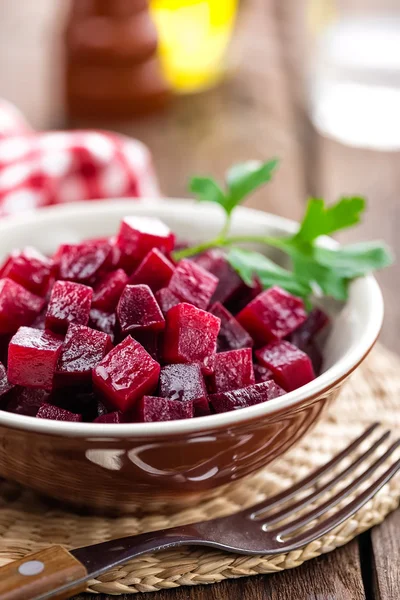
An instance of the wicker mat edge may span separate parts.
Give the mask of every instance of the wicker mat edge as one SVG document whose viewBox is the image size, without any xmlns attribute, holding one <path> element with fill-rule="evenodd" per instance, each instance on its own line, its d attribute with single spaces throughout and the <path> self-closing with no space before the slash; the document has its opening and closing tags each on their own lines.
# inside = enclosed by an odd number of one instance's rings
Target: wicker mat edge
<svg viewBox="0 0 400 600">
<path fill-rule="evenodd" d="M 393 429 L 400 425 L 400 359 L 378 345 L 362 367 L 357 370 L 323 421 L 303 440 L 276 463 L 226 489 L 224 495 L 205 502 L 198 506 L 168 516 L 152 514 L 141 518 L 126 516 L 113 519 L 96 516 L 83 516 L 46 502 L 33 493 L 6 482 L 0 484 L 0 565 L 55 543 L 60 543 L 70 548 L 131 534 L 208 519 L 233 513 L 289 486 L 310 471 L 325 462 L 379 416 L 379 420 Z M 150 592 L 184 586 L 215 583 L 227 579 L 275 572 L 296 567 L 309 560 L 345 544 L 361 533 L 379 523 L 400 504 L 400 476 L 396 476 L 368 504 L 335 530 L 297 551 L 279 555 L 246 557 L 207 549 L 185 548 L 144 555 L 125 564 L 90 582 L 88 591 L 115 595 L 127 593 Z"/>
</svg>

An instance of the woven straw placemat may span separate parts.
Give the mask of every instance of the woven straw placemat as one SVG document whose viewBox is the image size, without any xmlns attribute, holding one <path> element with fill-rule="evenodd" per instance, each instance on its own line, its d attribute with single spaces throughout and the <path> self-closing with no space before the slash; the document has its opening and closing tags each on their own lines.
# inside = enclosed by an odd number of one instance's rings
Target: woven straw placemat
<svg viewBox="0 0 400 600">
<path fill-rule="evenodd" d="M 395 430 L 400 424 L 400 359 L 378 345 L 365 363 L 355 373 L 323 421 L 302 441 L 274 464 L 226 489 L 222 495 L 195 507 L 171 515 L 153 514 L 141 518 L 133 516 L 110 518 L 78 514 L 8 482 L 0 482 L 0 565 L 52 544 L 59 543 L 71 548 L 146 531 L 198 521 L 229 514 L 260 501 L 293 483 L 327 460 L 353 439 L 370 423 L 377 420 Z M 381 522 L 387 514 L 398 506 L 400 495 L 400 477 L 397 476 L 371 501 L 351 519 L 329 534 L 297 551 L 272 557 L 265 556 L 245 557 L 211 550 L 187 548 L 142 556 L 90 582 L 89 591 L 115 594 L 156 591 L 180 586 L 213 583 L 225 579 L 273 572 L 295 567 L 310 559 L 344 544 L 370 527 Z"/>
</svg>

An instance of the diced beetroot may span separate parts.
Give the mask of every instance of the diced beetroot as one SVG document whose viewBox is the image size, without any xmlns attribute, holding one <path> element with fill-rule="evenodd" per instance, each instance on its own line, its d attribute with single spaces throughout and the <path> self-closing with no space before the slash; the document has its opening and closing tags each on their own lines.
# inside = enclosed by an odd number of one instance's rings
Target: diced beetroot
<svg viewBox="0 0 400 600">
<path fill-rule="evenodd" d="M 255 376 L 255 380 L 257 384 L 258 383 L 271 380 L 273 379 L 273 374 L 271 370 L 264 366 L 254 362 L 253 367 Z"/>
<path fill-rule="evenodd" d="M 48 402 L 50 398 L 50 394 L 48 391 L 41 389 L 35 389 L 23 387 L 15 387 L 10 394 L 11 399 L 7 405 L 6 411 L 13 413 L 28 416 L 35 416 L 42 405 Z"/>
<path fill-rule="evenodd" d="M 316 343 L 311 342 L 302 348 L 301 348 L 309 357 L 312 363 L 315 374 L 319 375 L 321 372 L 323 364 L 323 356 L 321 351 Z"/>
<path fill-rule="evenodd" d="M 82 422 L 82 415 L 73 413 L 67 410 L 48 404 L 43 404 L 39 409 L 36 415 L 36 418 L 55 420 L 61 421 Z"/>
<path fill-rule="evenodd" d="M 12 252 L 1 269 L 0 274 L 1 278 L 7 277 L 15 281 L 20 284 L 28 290 L 37 295 L 42 296 L 46 293 L 53 266 L 53 261 L 31 247 L 26 247 L 24 250 Z"/>
<path fill-rule="evenodd" d="M 212 355 L 207 356 L 199 363 L 200 365 L 201 370 L 204 377 L 208 377 L 214 374 L 215 368 L 215 364 L 216 354 L 212 354 Z"/>
<path fill-rule="evenodd" d="M 218 279 L 213 275 L 191 260 L 183 259 L 178 264 L 172 276 L 168 286 L 172 293 L 179 298 L 182 302 L 186 302 L 192 304 L 197 307 L 205 310 L 207 307 L 218 285 Z"/>
<path fill-rule="evenodd" d="M 95 419 L 94 420 L 95 423 L 101 423 L 116 424 L 123 423 L 122 413 L 118 411 L 114 411 L 100 416 Z"/>
<path fill-rule="evenodd" d="M 41 311 L 44 305 L 44 300 L 40 297 L 27 290 L 18 283 L 8 278 L 0 279 L 0 334 L 15 333 L 20 326 L 30 325 L 35 318 Z"/>
<path fill-rule="evenodd" d="M 82 420 L 86 422 L 91 422 L 99 416 L 99 405 L 102 405 L 104 413 L 108 412 L 102 404 L 98 401 L 96 396 L 93 391 L 92 392 L 88 386 L 83 387 L 64 387 L 53 391 L 48 402 L 51 404 L 74 413 L 82 415 Z"/>
<path fill-rule="evenodd" d="M 120 265 L 124 269 L 131 274 L 133 270 L 153 248 L 158 248 L 161 252 L 168 253 L 172 251 L 174 247 L 175 237 L 167 226 L 163 222 L 156 218 L 137 216 L 128 216 L 122 220 L 117 238 L 117 246 L 121 252 Z"/>
<path fill-rule="evenodd" d="M 159 305 L 162 312 L 165 316 L 169 309 L 179 304 L 180 300 L 167 288 L 162 288 L 155 293 L 155 297 Z"/>
<path fill-rule="evenodd" d="M 8 349 L 9 343 L 12 337 L 12 334 L 6 334 L 4 335 L 0 335 L 0 362 L 7 366 L 8 358 Z"/>
<path fill-rule="evenodd" d="M 164 334 L 164 358 L 167 363 L 185 363 L 202 362 L 206 356 L 214 355 L 216 348 L 216 342 L 220 326 L 220 321 L 217 317 L 190 304 L 182 303 L 170 309 L 166 315 L 166 328 Z"/>
<path fill-rule="evenodd" d="M 172 364 L 161 368 L 160 377 L 159 389 L 161 397 L 184 402 L 193 402 L 195 413 L 203 415 L 210 412 L 208 401 L 207 393 L 200 366 L 199 364 Z"/>
<path fill-rule="evenodd" d="M 128 411 L 141 396 L 152 393 L 157 388 L 160 366 L 144 349 L 139 343 L 129 336 L 108 354 L 107 354 L 93 371 L 93 384 L 102 397 L 105 403 L 115 410 Z"/>
<path fill-rule="evenodd" d="M 156 422 L 190 418 L 194 417 L 193 402 L 183 402 L 162 398 L 150 396 L 145 396 L 138 401 L 136 416 L 138 421 L 143 422 Z"/>
<path fill-rule="evenodd" d="M 165 320 L 153 293 L 147 285 L 127 285 L 122 294 L 117 307 L 117 316 L 120 327 L 123 334 L 130 332 L 134 334 L 137 331 L 161 331 L 165 326 Z"/>
<path fill-rule="evenodd" d="M 261 293 L 244 308 L 236 317 L 239 322 L 250 334 L 257 344 L 261 344 L 285 337 L 306 320 L 307 314 L 302 300 L 292 295 L 278 287 L 273 287 Z"/>
<path fill-rule="evenodd" d="M 90 311 L 89 326 L 94 329 L 101 331 L 110 335 L 111 340 L 114 344 L 115 335 L 116 319 L 115 313 L 108 313 L 95 309 L 91 309 Z"/>
<path fill-rule="evenodd" d="M 93 294 L 92 307 L 105 312 L 112 313 L 115 309 L 118 303 L 120 297 L 128 281 L 128 277 L 123 269 L 118 269 L 106 274 L 99 282 L 94 289 Z"/>
<path fill-rule="evenodd" d="M 260 383 L 254 384 L 245 388 L 232 391 L 217 393 L 210 396 L 210 402 L 215 412 L 220 413 L 255 405 L 275 398 L 285 394 L 285 391 L 281 388 L 273 381 L 267 381 Z"/>
<path fill-rule="evenodd" d="M 47 311 L 47 307 L 45 306 L 44 308 L 31 323 L 30 326 L 35 329 L 45 330 L 45 324 Z"/>
<path fill-rule="evenodd" d="M 133 337 L 137 340 L 152 357 L 159 362 L 161 357 L 162 349 L 162 332 L 157 332 L 149 330 L 148 331 L 138 331 L 132 332 Z"/>
<path fill-rule="evenodd" d="M 287 391 L 292 391 L 313 380 L 315 376 L 310 358 L 302 351 L 292 344 L 286 341 L 276 341 L 256 351 L 258 361 L 272 371 L 276 382 Z"/>
<path fill-rule="evenodd" d="M 329 324 L 329 317 L 320 308 L 314 308 L 309 314 L 304 322 L 294 331 L 289 336 L 289 341 L 298 347 L 303 350 L 309 345 L 313 338 Z"/>
<path fill-rule="evenodd" d="M 10 382 L 17 385 L 51 390 L 53 386 L 53 379 L 55 370 L 62 346 L 63 341 L 61 337 L 48 331 L 42 331 L 27 327 L 21 327 L 13 337 L 10 342 L 8 354 L 8 370 L 7 374 Z"/>
<path fill-rule="evenodd" d="M 198 256 L 194 259 L 196 263 L 217 277 L 218 281 L 217 287 L 209 303 L 219 302 L 223 304 L 229 300 L 243 285 L 243 281 L 229 263 L 225 255 L 221 250 L 215 249 L 211 249 Z"/>
<path fill-rule="evenodd" d="M 175 268 L 173 264 L 162 254 L 158 248 L 153 248 L 144 258 L 129 280 L 130 284 L 147 284 L 154 293 L 168 285 Z"/>
<path fill-rule="evenodd" d="M 87 325 L 88 323 L 93 291 L 90 287 L 80 284 L 68 281 L 57 281 L 54 286 L 49 301 L 46 317 L 46 328 L 59 333 L 65 333 L 70 323 Z"/>
<path fill-rule="evenodd" d="M 214 388 L 214 392 L 223 392 L 246 387 L 255 383 L 255 379 L 252 360 L 252 350 L 249 348 L 220 353 L 215 356 L 215 367 L 213 376 Z"/>
<path fill-rule="evenodd" d="M 6 369 L 2 363 L 0 363 L 0 406 L 4 406 L 4 402 L 8 400 L 9 393 L 14 387 L 8 380 L 7 373 Z"/>
<path fill-rule="evenodd" d="M 244 348 L 251 348 L 254 344 L 253 340 L 249 334 L 240 324 L 232 314 L 221 304 L 218 302 L 211 307 L 209 311 L 217 317 L 221 319 L 221 325 L 217 343 L 217 348 L 218 352 L 233 350 Z"/>
<path fill-rule="evenodd" d="M 60 247 L 55 256 L 55 260 L 57 261 L 59 278 L 65 280 L 74 281 L 80 283 L 87 283 L 105 267 L 111 255 L 112 250 L 109 241 L 98 241 L 93 242 L 89 241 L 74 245 L 69 244 L 65 244 Z"/>
<path fill-rule="evenodd" d="M 58 386 L 76 386 L 86 384 L 90 384 L 92 379 L 92 370 L 104 357 L 112 348 L 110 336 L 105 333 L 97 331 L 88 327 L 81 325 L 70 324 L 65 339 L 58 362 L 55 375 L 55 381 Z"/>
</svg>

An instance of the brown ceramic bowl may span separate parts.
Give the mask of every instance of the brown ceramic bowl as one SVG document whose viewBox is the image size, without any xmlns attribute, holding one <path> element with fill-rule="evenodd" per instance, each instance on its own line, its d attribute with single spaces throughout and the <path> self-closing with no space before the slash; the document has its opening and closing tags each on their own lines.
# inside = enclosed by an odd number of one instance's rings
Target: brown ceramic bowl
<svg viewBox="0 0 400 600">
<path fill-rule="evenodd" d="M 233 412 L 173 422 L 116 425 L 60 422 L 21 416 L 0 411 L 0 476 L 16 481 L 55 498 L 102 509 L 123 511 L 166 507 L 170 508 L 202 499 L 216 492 L 219 487 L 244 477 L 274 460 L 303 437 L 337 395 L 345 380 L 367 355 L 377 338 L 383 318 L 383 303 L 379 287 L 373 277 L 366 277 L 352 284 L 349 299 L 345 307 L 335 315 L 332 330 L 326 343 L 324 370 L 318 378 L 300 389 L 268 402 Z M 121 218 L 130 213 L 161 217 L 181 238 L 197 241 L 214 236 L 222 225 L 222 216 L 217 206 L 180 201 L 140 204 L 128 200 L 60 206 L 2 220 L 0 224 L 0 257 L 13 248 L 31 244 L 46 252 L 52 252 L 59 243 L 115 233 Z M 282 234 L 296 231 L 295 223 L 262 212 L 241 208 L 235 214 L 232 227 L 235 234 Z M 322 243 L 332 246 L 332 240 L 327 239 Z"/>
</svg>

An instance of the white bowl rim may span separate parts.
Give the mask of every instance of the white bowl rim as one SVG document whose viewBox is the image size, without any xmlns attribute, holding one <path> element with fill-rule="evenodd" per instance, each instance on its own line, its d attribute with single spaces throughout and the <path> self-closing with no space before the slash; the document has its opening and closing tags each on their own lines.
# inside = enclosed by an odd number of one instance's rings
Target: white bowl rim
<svg viewBox="0 0 400 600">
<path fill-rule="evenodd" d="M 379 334 L 383 320 L 384 309 L 382 293 L 376 279 L 372 276 L 360 278 L 369 294 L 372 308 L 362 336 L 350 351 L 316 379 L 296 390 L 264 403 L 234 411 L 189 419 L 151 423 L 105 424 L 67 422 L 42 419 L 10 413 L 0 410 L 0 426 L 24 430 L 41 434 L 79 438 L 104 439 L 164 437 L 206 433 L 216 429 L 233 427 L 241 423 L 265 417 L 296 406 L 306 400 L 320 396 L 344 379 L 359 365 L 372 348 Z M 142 203 L 130 198 L 109 201 L 105 200 L 82 203 L 72 203 L 47 207 L 33 213 L 27 212 L 3 218 L 0 222 L 0 234 L 14 225 L 32 224 L 32 219 L 39 220 L 57 217 L 59 213 L 78 217 L 86 213 L 90 215 L 93 210 L 111 212 L 125 208 L 134 212 L 136 208 L 143 208 L 145 212 L 150 205 L 154 210 L 161 201 L 163 210 L 180 210 L 195 204 L 191 200 L 169 198 L 170 204 L 164 200 L 144 199 Z M 294 233 L 298 227 L 298 222 L 265 212 L 239 206 L 234 216 L 239 219 L 241 213 L 253 214 L 255 218 L 262 218 L 268 220 L 268 225 Z M 331 247 L 337 244 L 332 238 L 325 238 L 320 240 L 323 246 Z M 219 208 L 211 205 L 211 210 Z"/>
</svg>

